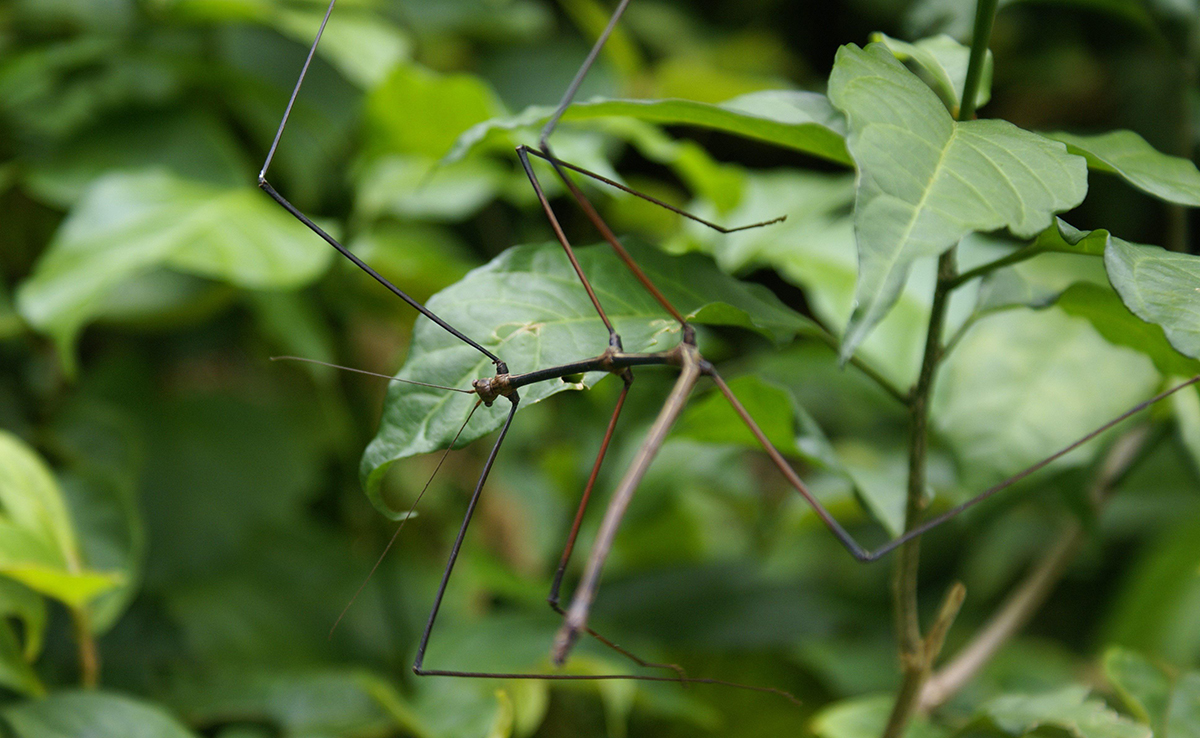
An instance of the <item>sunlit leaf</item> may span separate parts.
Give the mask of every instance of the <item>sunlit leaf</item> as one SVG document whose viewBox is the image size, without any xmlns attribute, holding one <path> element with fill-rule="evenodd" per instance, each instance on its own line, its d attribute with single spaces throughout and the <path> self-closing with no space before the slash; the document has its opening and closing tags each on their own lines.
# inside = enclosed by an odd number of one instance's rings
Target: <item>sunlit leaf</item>
<svg viewBox="0 0 1200 738">
<path fill-rule="evenodd" d="M 868 332 L 885 316 L 904 286 L 910 264 L 917 258 L 939 255 L 971 232 L 1007 228 L 1019 237 L 1032 237 L 1052 223 L 1052 215 L 1080 203 L 1086 191 L 1086 162 L 1066 152 L 1065 147 L 999 120 L 954 121 L 933 92 L 898 62 L 881 44 L 863 50 L 850 44 L 839 51 L 829 83 L 830 102 L 846 113 L 850 123 L 848 146 L 858 166 L 855 224 L 860 266 L 856 293 L 857 305 L 842 342 L 842 359 L 851 355 Z"/>
<path fill-rule="evenodd" d="M 578 121 L 616 116 L 626 116 L 657 124 L 694 126 L 759 140 L 807 153 L 842 164 L 851 164 L 844 142 L 844 122 L 825 97 L 815 93 L 792 91 L 768 91 L 748 94 L 718 105 L 682 100 L 634 100 L 596 99 L 573 104 L 563 116 L 563 121 Z M 554 109 L 550 107 L 532 107 L 515 116 L 485 122 L 465 132 L 445 158 L 444 163 L 456 161 L 479 146 L 505 139 L 505 133 L 516 129 L 538 127 L 547 121 Z"/>
<path fill-rule="evenodd" d="M 1200 206 L 1200 171 L 1191 160 L 1161 153 L 1155 149 L 1138 134 L 1128 130 L 1119 130 L 1093 136 L 1085 136 L 1062 133 L 1049 134 L 1053 138 L 1066 143 L 1069 151 L 1086 157 L 1090 168 L 1117 175 L 1134 187 L 1162 200 L 1191 207 Z"/>
<path fill-rule="evenodd" d="M 1131 311 L 1143 320 L 1162 326 L 1168 340 L 1180 352 L 1193 358 L 1200 358 L 1200 256 L 1166 251 L 1159 247 L 1134 244 L 1113 237 L 1105 252 L 1105 263 L 1112 284 Z"/>
<path fill-rule="evenodd" d="M 107 295 L 130 278 L 163 266 L 256 289 L 293 288 L 311 281 L 324 271 L 334 253 L 298 222 L 254 188 L 225 189 L 183 180 L 162 172 L 114 174 L 100 180 L 74 208 L 35 267 L 34 273 L 17 291 L 17 305 L 23 316 L 35 327 L 54 336 L 67 367 L 73 367 L 72 346 L 78 331 L 93 317 Z"/>
<path fill-rule="evenodd" d="M 6 707 L 0 714 L 18 738 L 78 738 L 85 735 L 91 738 L 195 738 L 195 734 L 182 725 L 161 707 L 111 692 L 67 692 L 56 693 L 44 699 L 19 703 Z"/>
<path fill-rule="evenodd" d="M 607 333 L 558 243 L 513 248 L 429 300 L 428 307 L 452 325 L 504 359 L 513 374 L 598 356 L 607 347 Z M 807 320 L 783 306 L 770 292 L 759 286 L 741 283 L 719 272 L 711 262 L 701 256 L 669 257 L 654 249 L 634 247 L 632 253 L 643 270 L 683 315 L 696 322 L 744 327 L 781 341 L 813 329 Z M 454 437 L 477 399 L 473 396 L 397 383 L 390 388 L 379 433 L 363 455 L 362 472 L 369 496 L 381 511 L 388 510 L 377 492 L 383 472 L 393 460 L 443 447 Z M 606 245 L 576 250 L 584 273 L 588 274 L 628 352 L 667 351 L 679 342 L 679 328 Z M 469 390 L 471 380 L 493 374 L 491 361 L 429 321 L 418 320 L 408 361 L 398 377 Z M 500 427 L 509 405 L 502 400 L 491 408 L 479 408 L 463 433 L 460 445 Z M 579 386 L 555 379 L 526 386 L 519 391 L 524 405 Z M 582 385 L 591 386 L 604 375 L 595 371 L 584 376 Z"/>
</svg>

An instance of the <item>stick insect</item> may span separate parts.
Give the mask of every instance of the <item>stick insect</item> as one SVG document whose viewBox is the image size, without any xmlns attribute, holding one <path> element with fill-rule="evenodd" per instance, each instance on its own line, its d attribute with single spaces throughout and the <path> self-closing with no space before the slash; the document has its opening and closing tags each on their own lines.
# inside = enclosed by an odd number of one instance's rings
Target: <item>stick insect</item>
<svg viewBox="0 0 1200 738">
<path fill-rule="evenodd" d="M 607 348 L 598 355 L 514 375 L 501 357 L 463 333 L 383 277 L 297 209 L 272 186 L 266 177 L 289 117 L 336 1 L 331 0 L 306 58 L 258 178 L 258 186 L 307 227 L 380 284 L 445 331 L 483 355 L 495 367 L 495 375 L 475 380 L 470 389 L 442 388 L 476 395 L 474 409 L 503 399 L 509 403 L 508 412 L 479 475 L 447 561 L 411 667 L 416 675 L 479 678 L 570 680 L 623 679 L 715 684 L 789 695 L 777 689 L 688 676 L 677 665 L 648 662 L 602 636 L 588 625 L 589 611 L 596 596 L 603 567 L 630 501 L 697 383 L 707 376 L 755 438 L 778 470 L 849 553 L 859 562 L 872 562 L 1018 482 L 1168 396 L 1200 381 L 1196 376 L 1141 403 L 1038 462 L 956 506 L 926 520 L 874 550 L 862 546 L 822 505 L 740 402 L 713 363 L 700 354 L 694 328 L 641 269 L 571 176 L 581 174 L 646 200 L 723 233 L 768 226 L 782 218 L 730 229 L 722 227 L 598 174 L 556 157 L 549 140 L 630 1 L 621 0 L 542 130 L 536 147 L 519 145 L 515 152 L 562 250 L 608 334 Z M 518 409 L 523 387 L 587 372 L 604 372 L 618 376 L 623 384 L 580 499 L 550 589 L 548 603 L 563 619 L 549 651 L 552 664 L 561 668 L 581 634 L 589 635 L 641 666 L 673 670 L 673 675 L 620 674 L 508 673 L 445 670 L 425 667 L 425 655 L 450 578 L 488 477 Z M 627 352 L 600 299 L 583 270 L 535 172 L 531 157 L 545 161 L 593 226 L 641 286 L 678 325 L 680 342 L 668 350 L 651 353 Z M 581 578 L 566 608 L 560 601 L 562 585 L 595 484 L 634 379 L 634 368 L 655 366 L 677 368 L 678 378 L 612 494 Z"/>
</svg>

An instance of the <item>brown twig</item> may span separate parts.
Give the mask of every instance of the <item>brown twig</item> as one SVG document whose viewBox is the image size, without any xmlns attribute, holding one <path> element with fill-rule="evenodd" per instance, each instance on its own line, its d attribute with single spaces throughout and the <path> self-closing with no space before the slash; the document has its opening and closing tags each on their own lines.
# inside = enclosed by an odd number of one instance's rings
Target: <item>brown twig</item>
<svg viewBox="0 0 1200 738">
<path fill-rule="evenodd" d="M 920 694 L 919 709 L 926 712 L 943 705 L 968 683 L 1014 635 L 1022 629 L 1040 608 L 1066 572 L 1087 536 L 1081 522 L 1073 518 L 1064 526 L 1057 539 L 1019 585 L 1009 595 L 996 612 L 971 640 L 946 666 L 928 678 Z M 1103 507 L 1113 487 L 1137 460 L 1149 435 L 1149 426 L 1142 425 L 1131 430 L 1116 441 L 1109 451 L 1089 490 L 1089 499 L 1097 512 Z"/>
</svg>

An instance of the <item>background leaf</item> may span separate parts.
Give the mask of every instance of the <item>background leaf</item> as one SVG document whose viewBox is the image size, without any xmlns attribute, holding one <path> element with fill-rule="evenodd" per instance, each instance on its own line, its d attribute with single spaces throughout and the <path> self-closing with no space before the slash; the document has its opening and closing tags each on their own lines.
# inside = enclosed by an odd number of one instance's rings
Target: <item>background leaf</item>
<svg viewBox="0 0 1200 738">
<path fill-rule="evenodd" d="M 315 279 L 328 266 L 333 252 L 300 224 L 253 189 L 223 189 L 182 180 L 160 171 L 131 175 L 113 174 L 96 184 L 65 221 L 29 279 L 17 290 L 18 309 L 33 326 L 54 336 L 67 367 L 73 366 L 72 344 L 80 328 L 97 312 L 106 296 L 130 278 L 162 266 L 255 288 L 293 288 Z"/>
</svg>

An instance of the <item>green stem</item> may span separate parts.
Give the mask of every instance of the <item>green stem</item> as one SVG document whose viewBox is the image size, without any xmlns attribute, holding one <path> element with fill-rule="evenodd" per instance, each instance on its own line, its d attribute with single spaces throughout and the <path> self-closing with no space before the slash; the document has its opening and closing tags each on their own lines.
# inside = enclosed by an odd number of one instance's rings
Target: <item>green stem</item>
<svg viewBox="0 0 1200 738">
<path fill-rule="evenodd" d="M 993 25 L 998 5 L 998 0 L 977 0 L 973 39 L 958 120 L 962 121 L 974 119 L 976 110 L 976 102 Z"/>
<path fill-rule="evenodd" d="M 883 738 L 900 738 L 904 733 L 914 712 L 918 709 L 922 687 L 931 669 L 948 623 L 934 628 L 939 632 L 936 644 L 922 639 L 917 598 L 920 540 L 919 536 L 904 544 L 899 551 L 893 575 L 892 591 L 903 680 L 883 733 Z M 928 438 L 929 405 L 937 368 L 942 358 L 942 335 L 949 295 L 957 279 L 955 248 L 951 248 L 939 258 L 937 283 L 935 287 L 922 367 L 910 399 L 911 429 L 905 529 L 909 531 L 919 525 L 924 502 Z M 974 118 L 977 96 L 998 0 L 978 0 L 971 53 L 958 120 L 962 121 Z"/>
<path fill-rule="evenodd" d="M 984 276 L 998 269 L 1027 260 L 1044 253 L 1043 249 L 1031 243 L 1003 257 L 976 267 L 961 274 L 954 278 L 948 287 L 953 290 L 958 288 L 974 279 Z"/>
<path fill-rule="evenodd" d="M 91 629 L 90 617 L 85 606 L 77 608 L 70 608 L 74 632 L 78 646 L 80 667 L 80 680 L 83 687 L 91 690 L 98 686 L 100 665 L 98 650 Z"/>
<path fill-rule="evenodd" d="M 892 580 L 893 602 L 902 671 L 902 684 L 883 734 L 884 738 L 900 738 L 918 704 L 923 683 L 930 670 L 932 660 L 921 634 L 917 592 L 920 549 L 920 536 L 904 544 L 899 550 Z M 955 249 L 951 248 L 939 258 L 938 275 L 930 317 L 923 362 L 910 404 L 911 421 L 905 531 L 910 531 L 918 525 L 925 502 L 929 404 L 936 371 L 942 355 L 942 335 L 951 283 L 955 276 Z"/>
</svg>

